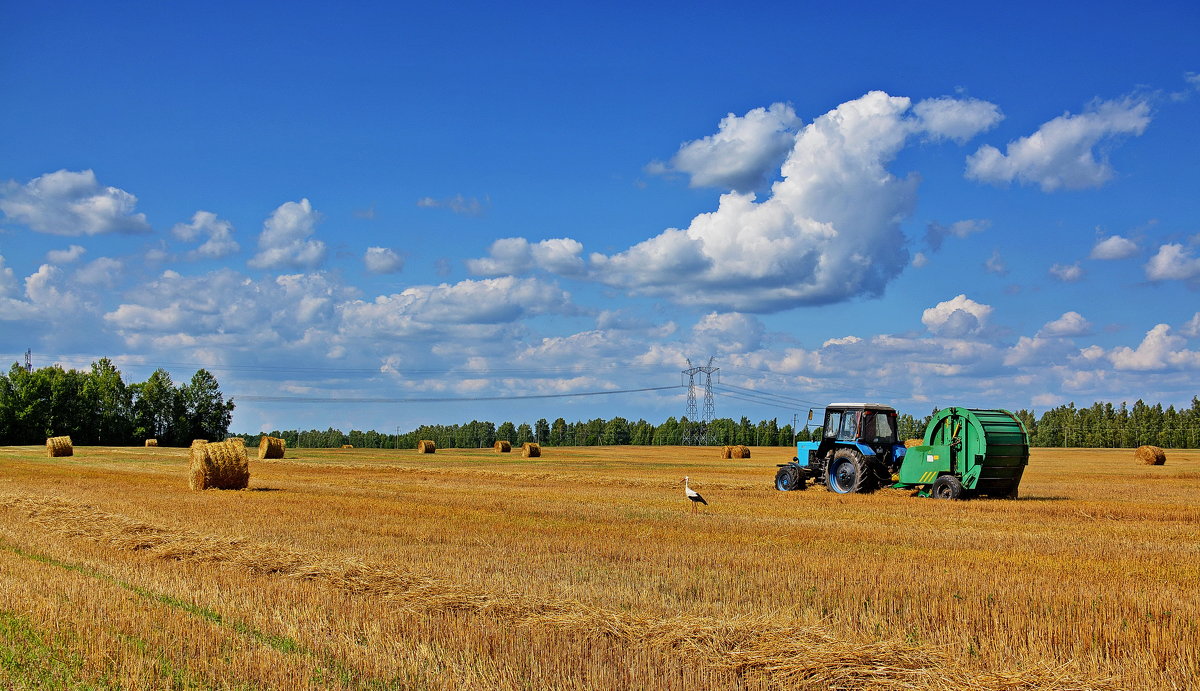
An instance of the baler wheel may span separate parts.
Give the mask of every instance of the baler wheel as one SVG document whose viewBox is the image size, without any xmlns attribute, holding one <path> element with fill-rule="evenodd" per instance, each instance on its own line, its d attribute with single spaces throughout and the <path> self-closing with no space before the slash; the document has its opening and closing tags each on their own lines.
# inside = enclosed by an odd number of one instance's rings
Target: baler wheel
<svg viewBox="0 0 1200 691">
<path fill-rule="evenodd" d="M 963 497 L 963 487 L 958 478 L 952 475 L 944 475 L 937 478 L 934 482 L 931 491 L 931 497 L 939 499 L 959 499 Z"/>
<path fill-rule="evenodd" d="M 775 488 L 780 491 L 802 490 L 806 489 L 806 482 L 799 468 L 794 465 L 780 467 L 775 478 Z"/>
<path fill-rule="evenodd" d="M 870 484 L 872 476 L 860 452 L 853 448 L 839 448 L 834 454 L 828 465 L 826 487 L 831 491 L 842 494 L 867 492 L 872 488 Z"/>
</svg>

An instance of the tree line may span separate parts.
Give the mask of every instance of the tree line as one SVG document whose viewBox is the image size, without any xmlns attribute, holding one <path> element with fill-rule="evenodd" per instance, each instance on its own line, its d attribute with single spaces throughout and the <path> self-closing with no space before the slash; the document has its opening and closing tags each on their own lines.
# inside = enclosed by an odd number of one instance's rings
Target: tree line
<svg viewBox="0 0 1200 691">
<path fill-rule="evenodd" d="M 83 371 L 52 366 L 29 371 L 15 363 L 7 374 L 0 374 L 0 444 L 11 445 L 41 444 L 50 436 L 68 435 L 76 445 L 141 445 L 147 437 L 157 439 L 161 445 L 186 446 L 194 439 L 218 440 L 227 436 L 234 406 L 233 401 L 225 401 L 216 379 L 208 370 L 199 369 L 189 381 L 177 386 L 165 369 L 156 369 L 145 382 L 127 384 L 114 364 L 108 358 L 102 358 Z"/>
<path fill-rule="evenodd" d="M 194 439 L 220 440 L 228 436 L 234 402 L 225 400 L 214 375 L 200 368 L 188 382 L 176 386 L 168 372 L 159 368 L 144 382 L 125 384 L 120 372 L 108 358 L 100 358 L 87 372 L 51 366 L 28 371 L 14 363 L 7 375 L 0 374 L 0 444 L 18 445 L 41 444 L 48 436 L 69 435 L 77 445 L 140 445 L 146 438 L 156 438 L 161 445 L 186 446 Z M 680 445 L 704 431 L 701 421 L 670 417 L 658 425 L 619 417 L 569 422 L 560 416 L 552 422 L 542 417 L 531 424 L 472 420 L 463 424 L 425 425 L 401 434 L 353 430 L 274 430 L 270 435 L 284 438 L 291 448 L 336 448 L 346 444 L 362 448 L 413 448 L 420 439 L 432 439 L 440 448 L 479 448 L 492 446 L 497 439 L 519 444 L 534 442 L 549 446 L 636 445 Z M 1098 402 L 1084 409 L 1069 403 L 1037 415 L 1027 410 L 1015 411 L 1029 432 L 1032 447 L 1134 447 L 1149 443 L 1165 448 L 1200 448 L 1200 397 L 1194 397 L 1188 409 L 1136 401 L 1133 405 Z M 820 427 L 780 425 L 778 418 L 753 422 L 745 415 L 738 420 L 719 418 L 706 425 L 710 445 L 789 446 L 796 442 L 820 438 Z M 906 413 L 897 416 L 898 436 L 902 439 L 920 437 L 936 409 L 922 419 Z M 260 434 L 245 434 L 248 443 L 257 444 Z"/>
</svg>

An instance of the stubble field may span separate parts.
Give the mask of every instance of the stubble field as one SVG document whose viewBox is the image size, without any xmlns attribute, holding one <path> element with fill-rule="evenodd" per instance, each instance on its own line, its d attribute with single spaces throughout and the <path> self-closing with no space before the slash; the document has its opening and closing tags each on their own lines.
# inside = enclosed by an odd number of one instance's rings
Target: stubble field
<svg viewBox="0 0 1200 691">
<path fill-rule="evenodd" d="M 659 447 L 546 448 L 537 460 L 485 450 L 290 450 L 283 461 L 252 461 L 249 490 L 190 492 L 186 449 L 77 447 L 74 457 L 49 459 L 39 447 L 0 447 L 0 685 L 19 688 L 478 688 L 589 689 L 622 688 L 1188 689 L 1200 681 L 1200 452 L 1169 450 L 1165 467 L 1136 465 L 1129 450 L 1034 449 L 1018 500 L 936 501 L 891 490 L 841 497 L 820 489 L 780 494 L 771 488 L 776 463 L 791 459 L 787 448 L 754 448 L 751 460 L 721 460 L 718 449 Z M 710 503 L 693 516 L 680 482 L 685 474 Z"/>
</svg>

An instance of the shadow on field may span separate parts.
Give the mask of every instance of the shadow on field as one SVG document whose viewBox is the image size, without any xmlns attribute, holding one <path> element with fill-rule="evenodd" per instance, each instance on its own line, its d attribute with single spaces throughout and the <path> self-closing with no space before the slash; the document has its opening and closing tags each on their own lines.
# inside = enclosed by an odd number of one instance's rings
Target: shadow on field
<svg viewBox="0 0 1200 691">
<path fill-rule="evenodd" d="M 1030 502 L 1068 501 L 1071 497 L 1061 496 L 1022 496 L 1015 499 L 1005 501 Z"/>
<path fill-rule="evenodd" d="M 255 487 L 251 488 L 248 488 L 247 491 L 258 492 L 268 492 L 283 491 L 282 488 L 262 487 Z"/>
</svg>

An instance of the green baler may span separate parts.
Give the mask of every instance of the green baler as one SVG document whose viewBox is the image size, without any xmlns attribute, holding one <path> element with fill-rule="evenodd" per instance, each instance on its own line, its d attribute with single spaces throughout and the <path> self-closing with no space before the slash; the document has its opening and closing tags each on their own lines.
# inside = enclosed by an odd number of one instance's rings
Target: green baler
<svg viewBox="0 0 1200 691">
<path fill-rule="evenodd" d="M 1006 410 L 986 410 L 952 407 L 938 411 L 927 426 L 922 445 L 908 448 L 900 465 L 894 487 L 919 490 L 922 495 L 943 498 L 955 498 L 980 495 L 1015 498 L 1029 455 L 1028 434 L 1020 420 Z"/>
</svg>

